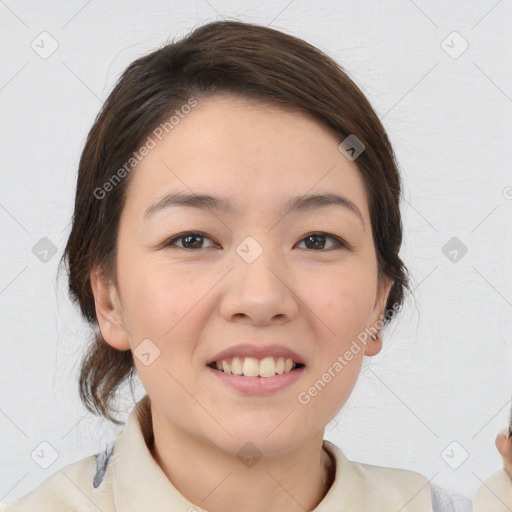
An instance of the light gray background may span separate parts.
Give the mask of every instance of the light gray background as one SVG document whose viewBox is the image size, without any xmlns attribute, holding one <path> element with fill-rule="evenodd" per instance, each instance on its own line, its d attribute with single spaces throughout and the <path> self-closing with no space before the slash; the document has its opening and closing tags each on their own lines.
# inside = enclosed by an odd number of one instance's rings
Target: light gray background
<svg viewBox="0 0 512 512">
<path fill-rule="evenodd" d="M 90 332 L 67 298 L 65 274 L 56 285 L 57 266 L 69 230 L 78 160 L 88 131 L 100 107 L 128 63 L 206 21 L 229 17 L 273 26 L 309 41 L 340 62 L 372 102 L 390 135 L 403 172 L 405 185 L 403 208 L 405 240 L 402 254 L 414 277 L 414 298 L 384 335 L 385 347 L 380 355 L 366 359 L 362 375 L 342 415 L 328 425 L 326 437 L 341 446 L 349 458 L 377 465 L 407 468 L 424 473 L 432 482 L 472 496 L 482 480 L 501 467 L 501 458 L 494 445 L 495 436 L 506 424 L 511 393 L 512 291 L 512 0 L 432 1 L 423 0 L 357 1 L 258 0 L 241 2 L 220 0 L 174 1 L 26 1 L 0 0 L 0 141 L 1 147 L 0 186 L 0 318 L 2 329 L 0 417 L 0 502 L 9 502 L 33 489 L 61 467 L 101 450 L 121 430 L 85 412 L 77 393 L 78 362 Z M 469 249 L 461 259 L 453 263 L 443 252 L 444 245 L 455 236 Z M 31 249 L 45 236 L 56 246 L 56 255 L 35 255 Z M 30 45 L 49 50 L 51 42 L 45 31 L 59 44 L 53 55 L 43 59 Z M 52 450 L 41 442 L 49 443 L 59 455 L 47 469 L 39 466 L 52 462 Z M 127 414 L 133 403 L 128 389 L 124 406 Z M 465 42 L 452 32 L 457 31 L 470 47 L 455 59 Z M 470 456 L 458 469 L 452 469 L 464 456 L 464 449 Z M 135 389 L 136 400 L 144 393 L 140 386 Z"/>
</svg>

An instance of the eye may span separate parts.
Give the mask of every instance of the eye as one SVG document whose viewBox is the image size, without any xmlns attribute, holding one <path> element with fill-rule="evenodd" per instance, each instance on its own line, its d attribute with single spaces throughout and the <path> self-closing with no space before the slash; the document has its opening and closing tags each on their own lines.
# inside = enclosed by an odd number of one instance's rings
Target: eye
<svg viewBox="0 0 512 512">
<path fill-rule="evenodd" d="M 320 249 L 324 249 L 326 244 L 325 245 L 325 240 L 328 239 L 334 240 L 335 244 L 334 247 L 330 247 L 329 249 L 337 248 L 341 247 L 348 248 L 348 244 L 346 244 L 343 240 L 336 236 L 331 234 L 320 232 L 312 233 L 307 235 L 302 239 L 306 244 L 306 248 L 315 250 Z"/>
<path fill-rule="evenodd" d="M 212 241 L 208 236 L 201 232 L 193 231 L 181 233 L 165 241 L 162 245 L 162 247 L 166 247 L 175 246 L 182 249 L 196 249 L 209 248 L 203 246 L 202 240 L 206 239 Z M 176 245 L 176 241 L 183 241 L 183 245 Z M 212 248 L 215 245 L 211 245 Z"/>
<path fill-rule="evenodd" d="M 181 233 L 167 240 L 162 244 L 162 248 L 169 247 L 192 250 L 209 248 L 216 245 L 211 238 L 202 232 L 196 231 L 190 231 Z M 307 235 L 302 239 L 300 243 L 305 243 L 307 249 L 312 249 L 316 251 L 321 251 L 339 248 L 348 248 L 348 244 L 335 235 L 322 232 L 315 232 Z M 326 248 L 326 238 L 334 242 L 331 246 Z M 213 244 L 205 247 L 203 241 L 210 240 Z M 176 243 L 181 241 L 181 245 Z"/>
</svg>

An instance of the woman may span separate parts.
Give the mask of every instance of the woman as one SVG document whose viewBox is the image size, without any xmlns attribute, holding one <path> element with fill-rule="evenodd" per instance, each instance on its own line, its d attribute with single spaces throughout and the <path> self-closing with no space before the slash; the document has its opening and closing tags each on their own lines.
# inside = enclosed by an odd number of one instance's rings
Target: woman
<svg viewBox="0 0 512 512">
<path fill-rule="evenodd" d="M 380 122 L 366 98 L 336 63 L 306 42 L 268 28 L 237 22 L 217 22 L 202 26 L 184 38 L 130 64 L 111 94 L 91 130 L 80 162 L 73 226 L 63 258 L 68 264 L 70 293 L 96 331 L 95 340 L 82 364 L 80 395 L 88 409 L 114 421 L 113 398 L 120 384 L 137 373 L 147 393 L 134 408 L 120 437 L 103 452 L 67 466 L 25 497 L 2 509 L 7 512 L 36 511 L 260 511 L 317 512 L 471 510 L 469 500 L 452 499 L 417 472 L 373 466 L 350 461 L 337 446 L 323 439 L 324 428 L 346 402 L 359 376 L 363 355 L 372 356 L 382 349 L 382 329 L 400 309 L 408 282 L 407 271 L 398 254 L 403 236 L 399 206 L 401 186 L 392 148 Z M 512 442 L 499 435 L 496 442 L 506 464 L 482 486 L 474 500 L 474 511 L 509 510 L 512 505 Z"/>
</svg>

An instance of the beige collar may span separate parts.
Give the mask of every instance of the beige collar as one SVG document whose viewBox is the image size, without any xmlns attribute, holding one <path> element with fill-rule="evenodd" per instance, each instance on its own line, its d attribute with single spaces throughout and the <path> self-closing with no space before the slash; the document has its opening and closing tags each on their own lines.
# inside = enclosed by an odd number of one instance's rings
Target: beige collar
<svg viewBox="0 0 512 512">
<path fill-rule="evenodd" d="M 136 404 L 129 416 L 124 429 L 117 439 L 107 472 L 108 480 L 112 479 L 113 492 L 116 510 L 127 512 L 206 512 L 207 510 L 191 503 L 174 487 L 153 457 L 148 447 L 152 441 L 152 437 L 149 398 L 147 395 Z M 358 512 L 369 510 L 383 512 L 431 512 L 431 490 L 428 481 L 424 476 L 411 471 L 373 466 L 350 461 L 337 446 L 324 439 L 324 447 L 334 460 L 336 465 L 335 480 L 323 500 L 312 512 Z"/>
</svg>

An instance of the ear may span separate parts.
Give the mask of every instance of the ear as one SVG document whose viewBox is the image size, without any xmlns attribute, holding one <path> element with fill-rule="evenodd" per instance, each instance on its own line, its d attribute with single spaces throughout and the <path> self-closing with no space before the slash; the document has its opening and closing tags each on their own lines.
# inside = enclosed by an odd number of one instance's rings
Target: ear
<svg viewBox="0 0 512 512">
<path fill-rule="evenodd" d="M 390 291 L 394 283 L 394 279 L 391 277 L 386 277 L 385 281 L 380 284 L 377 296 L 370 319 L 369 327 L 369 331 L 379 337 L 374 340 L 369 335 L 366 343 L 364 354 L 368 356 L 372 356 L 377 354 L 381 351 L 383 343 L 382 340 L 382 334 L 376 331 L 377 327 L 380 332 L 381 326 L 381 322 L 377 324 L 378 320 L 382 320 Z"/>
<path fill-rule="evenodd" d="M 95 268 L 90 275 L 90 280 L 95 302 L 96 315 L 101 333 L 106 342 L 114 348 L 121 350 L 126 350 L 130 349 L 129 338 L 128 333 L 123 324 L 124 323 L 121 304 L 118 292 L 115 285 L 112 281 L 101 276 L 99 270 Z"/>
</svg>

